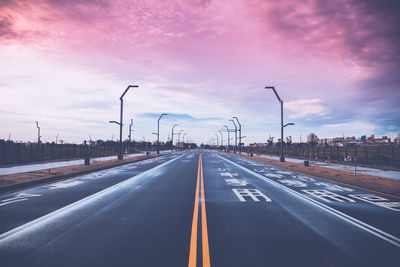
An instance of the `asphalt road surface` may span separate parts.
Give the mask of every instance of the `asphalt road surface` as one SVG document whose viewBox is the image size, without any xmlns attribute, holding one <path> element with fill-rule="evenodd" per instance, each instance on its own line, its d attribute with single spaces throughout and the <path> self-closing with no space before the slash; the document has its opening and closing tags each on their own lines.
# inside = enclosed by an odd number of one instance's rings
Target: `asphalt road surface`
<svg viewBox="0 0 400 267">
<path fill-rule="evenodd" d="M 262 164 L 235 156 L 213 151 L 192 150 L 167 155 L 99 172 L 0 196 L 0 266 L 219 266 L 400 266 L 400 200 L 395 197 L 335 183 Z"/>
</svg>

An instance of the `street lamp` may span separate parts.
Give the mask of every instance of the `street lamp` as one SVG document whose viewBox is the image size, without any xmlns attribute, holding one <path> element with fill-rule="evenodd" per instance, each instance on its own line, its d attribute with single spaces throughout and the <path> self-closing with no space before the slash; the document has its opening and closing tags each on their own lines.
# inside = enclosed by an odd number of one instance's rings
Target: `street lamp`
<svg viewBox="0 0 400 267">
<path fill-rule="evenodd" d="M 216 132 L 215 134 L 217 142 L 216 146 L 217 144 L 217 148 L 218 148 L 219 142 L 218 134 Z"/>
<path fill-rule="evenodd" d="M 129 138 L 129 142 L 131 142 L 131 135 L 133 123 L 133 119 L 132 118 L 129 126 L 129 137 L 128 135 Z"/>
<path fill-rule="evenodd" d="M 128 86 L 120 97 L 120 122 L 118 123 L 115 121 L 110 121 L 110 123 L 117 123 L 120 127 L 120 139 L 119 143 L 120 143 L 119 151 L 118 160 L 122 160 L 123 159 L 122 144 L 122 137 L 123 119 L 123 98 L 124 96 L 130 88 L 137 88 L 140 86 L 136 85 L 128 85 Z"/>
<path fill-rule="evenodd" d="M 237 127 L 233 119 L 230 119 L 230 120 L 233 124 L 235 128 L 235 147 L 234 152 L 236 152 L 237 148 Z"/>
<path fill-rule="evenodd" d="M 228 149 L 227 149 L 229 153 L 230 141 L 230 132 L 229 128 L 225 125 L 222 126 L 225 127 L 228 133 Z"/>
<path fill-rule="evenodd" d="M 281 109 L 281 134 L 280 155 L 280 161 L 283 162 L 285 161 L 285 158 L 283 152 L 283 131 L 284 127 L 288 126 L 289 125 L 294 125 L 294 123 L 289 123 L 285 125 L 283 123 L 283 102 L 276 91 L 274 86 L 266 86 L 265 89 L 272 89 L 277 98 L 280 103 Z"/>
<path fill-rule="evenodd" d="M 175 127 L 179 125 L 178 124 L 174 124 L 174 125 L 171 132 L 171 152 L 173 152 L 173 144 L 174 130 Z"/>
<path fill-rule="evenodd" d="M 219 132 L 221 135 L 221 144 L 223 148 L 223 135 L 221 130 L 219 130 Z"/>
<path fill-rule="evenodd" d="M 37 120 L 36 122 L 36 126 L 38 130 L 38 144 L 41 142 L 40 137 L 41 139 L 40 132 L 40 128 Z"/>
<path fill-rule="evenodd" d="M 182 138 L 183 142 L 184 144 L 185 142 L 185 137 L 187 134 L 188 133 L 184 133 Z"/>
<path fill-rule="evenodd" d="M 160 152 L 160 148 L 159 137 L 159 123 L 162 117 L 168 115 L 167 113 L 162 113 L 159 118 L 158 120 L 157 127 L 157 154 L 161 153 Z"/>
<path fill-rule="evenodd" d="M 180 138 L 181 132 L 185 131 L 184 130 L 180 130 L 178 134 L 178 142 L 180 142 Z"/>
<path fill-rule="evenodd" d="M 241 138 L 242 140 L 241 131 L 241 125 L 237 117 L 232 117 L 234 120 L 235 118 L 239 126 L 239 152 L 241 155 L 241 143 L 242 145 Z"/>
</svg>

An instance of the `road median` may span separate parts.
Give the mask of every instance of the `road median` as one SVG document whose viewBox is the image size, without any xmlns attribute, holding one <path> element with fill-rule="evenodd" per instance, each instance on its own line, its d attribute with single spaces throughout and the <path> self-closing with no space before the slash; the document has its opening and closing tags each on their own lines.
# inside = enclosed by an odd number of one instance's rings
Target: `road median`
<svg viewBox="0 0 400 267">
<path fill-rule="evenodd" d="M 131 163 L 156 157 L 161 156 L 166 154 L 151 154 L 147 155 L 125 158 L 122 160 L 114 160 L 94 162 L 89 165 L 84 165 L 83 159 L 81 165 L 77 165 L 54 168 L 50 169 L 5 175 L 0 176 L 0 194 L 9 193 L 9 192 L 18 191 L 23 189 L 40 185 L 68 179 L 81 175 L 88 174 L 94 172 L 116 167 Z"/>
<path fill-rule="evenodd" d="M 400 179 L 394 179 L 357 173 L 356 177 L 353 172 L 338 170 L 316 166 L 311 166 L 307 167 L 300 163 L 286 162 L 281 162 L 277 160 L 262 158 L 262 157 L 243 155 L 245 154 L 228 153 L 230 154 L 267 164 L 280 168 L 289 170 L 301 173 L 322 179 L 344 184 L 349 186 L 361 188 L 370 191 L 389 195 L 400 199 Z"/>
</svg>

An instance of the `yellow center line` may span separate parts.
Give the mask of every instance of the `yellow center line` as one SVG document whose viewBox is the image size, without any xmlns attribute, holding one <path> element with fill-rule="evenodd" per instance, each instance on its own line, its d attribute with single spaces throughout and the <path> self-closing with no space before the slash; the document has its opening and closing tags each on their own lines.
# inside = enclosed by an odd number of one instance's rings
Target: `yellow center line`
<svg viewBox="0 0 400 267">
<path fill-rule="evenodd" d="M 194 210 L 192 224 L 190 245 L 189 258 L 189 267 L 196 267 L 197 255 L 197 246 L 198 224 L 199 202 L 199 183 L 201 186 L 200 190 L 201 192 L 201 203 L 200 201 L 201 209 L 201 213 L 202 235 L 202 253 L 203 257 L 202 261 L 203 263 L 203 267 L 210 267 L 209 243 L 208 238 L 207 221 L 206 217 L 205 196 L 204 181 L 202 159 L 202 154 L 200 154 L 199 159 L 197 177 L 195 196 Z"/>
<path fill-rule="evenodd" d="M 188 266 L 191 267 L 196 267 L 197 253 L 197 247 L 198 217 L 198 208 L 199 202 L 198 204 L 199 189 L 200 171 L 201 161 L 201 157 L 199 157 L 198 168 L 196 187 L 195 194 L 194 208 L 192 224 L 191 235 L 190 246 L 189 257 L 189 261 Z"/>
<path fill-rule="evenodd" d="M 205 195 L 203 171 L 202 159 L 202 155 L 200 153 L 200 159 L 201 166 L 200 164 L 201 172 L 201 208 L 202 228 L 202 245 L 203 263 L 203 267 L 210 267 L 209 243 L 208 238 L 207 222 L 206 215 Z"/>
</svg>

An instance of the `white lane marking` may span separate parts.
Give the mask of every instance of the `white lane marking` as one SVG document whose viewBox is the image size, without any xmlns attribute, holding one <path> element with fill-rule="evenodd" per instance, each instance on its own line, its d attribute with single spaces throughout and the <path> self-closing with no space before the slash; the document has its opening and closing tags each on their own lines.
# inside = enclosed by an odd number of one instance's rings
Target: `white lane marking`
<svg viewBox="0 0 400 267">
<path fill-rule="evenodd" d="M 234 186 L 245 186 L 249 184 L 246 180 L 242 179 L 225 179 L 225 183 L 226 181 L 227 185 Z"/>
<path fill-rule="evenodd" d="M 378 237 L 390 243 L 395 246 L 400 248 L 400 238 L 399 238 L 370 225 L 350 216 L 335 209 L 316 200 L 306 196 L 300 193 L 285 186 L 263 176 L 251 170 L 221 156 L 217 155 L 219 157 L 224 160 L 241 169 L 269 183 L 286 190 L 299 198 L 308 202 L 340 218 L 345 221 Z"/>
<path fill-rule="evenodd" d="M 2 200 L 0 202 L 0 206 L 4 206 L 13 203 L 28 200 L 29 197 L 38 197 L 42 195 L 38 194 L 32 194 L 22 193 L 18 193 L 18 194 L 11 198 Z"/>
<path fill-rule="evenodd" d="M 317 181 L 313 178 L 301 175 L 297 175 L 297 179 L 298 179 L 305 182 L 312 181 L 310 182 Z"/>
<path fill-rule="evenodd" d="M 387 200 L 390 200 L 373 194 L 352 194 L 348 196 L 350 196 L 352 197 L 366 202 L 372 204 L 385 208 L 395 211 L 400 211 L 400 202 L 391 202 Z"/>
<path fill-rule="evenodd" d="M 257 189 L 232 189 L 235 194 L 239 199 L 242 202 L 246 202 L 246 199 L 243 197 L 249 197 L 253 199 L 253 200 L 257 202 L 261 201 L 257 198 L 260 197 L 265 198 L 266 202 L 271 202 L 272 200 Z"/>
<path fill-rule="evenodd" d="M 285 180 L 280 179 L 282 180 L 279 180 L 279 182 L 283 183 L 289 186 L 297 187 L 301 187 L 303 188 L 308 186 L 307 184 L 300 181 L 288 179 L 283 179 Z"/>
<path fill-rule="evenodd" d="M 302 191 L 311 195 L 326 202 L 331 203 L 332 201 L 341 202 L 357 202 L 354 200 L 346 197 L 327 190 L 320 190 L 316 189 L 314 190 L 302 190 Z"/>
<path fill-rule="evenodd" d="M 267 173 L 263 173 L 264 176 L 274 178 L 283 178 L 283 175 L 279 174 Z"/>
<path fill-rule="evenodd" d="M 239 174 L 228 172 L 221 172 L 220 175 L 223 176 L 227 176 L 233 178 L 233 177 L 237 177 L 238 175 Z"/>
<path fill-rule="evenodd" d="M 4 206 L 12 203 L 23 201 L 28 200 L 27 198 L 20 198 L 22 199 L 17 199 L 13 200 L 3 203 L 0 204 L 0 206 Z"/>
<path fill-rule="evenodd" d="M 135 183 L 138 179 L 146 176 L 158 171 L 163 167 L 173 162 L 181 157 L 180 156 L 173 159 L 128 179 L 105 189 L 66 206 L 36 219 L 11 230 L 4 233 L 0 235 L 0 247 L 6 242 L 14 237 L 17 238 L 24 234 L 37 230 L 42 227 L 52 223 L 52 220 L 65 216 L 85 206 L 100 200 L 110 194 L 115 192 L 124 187 Z"/>
<path fill-rule="evenodd" d="M 341 186 L 334 184 L 323 182 L 316 182 L 315 185 L 320 186 L 324 186 L 327 190 L 336 191 L 345 191 L 352 192 L 355 190 L 350 188 Z"/>
<path fill-rule="evenodd" d="M 61 182 L 53 184 L 49 186 L 49 189 L 63 189 L 72 187 L 83 183 L 83 181 L 69 181 L 67 182 Z"/>
</svg>

